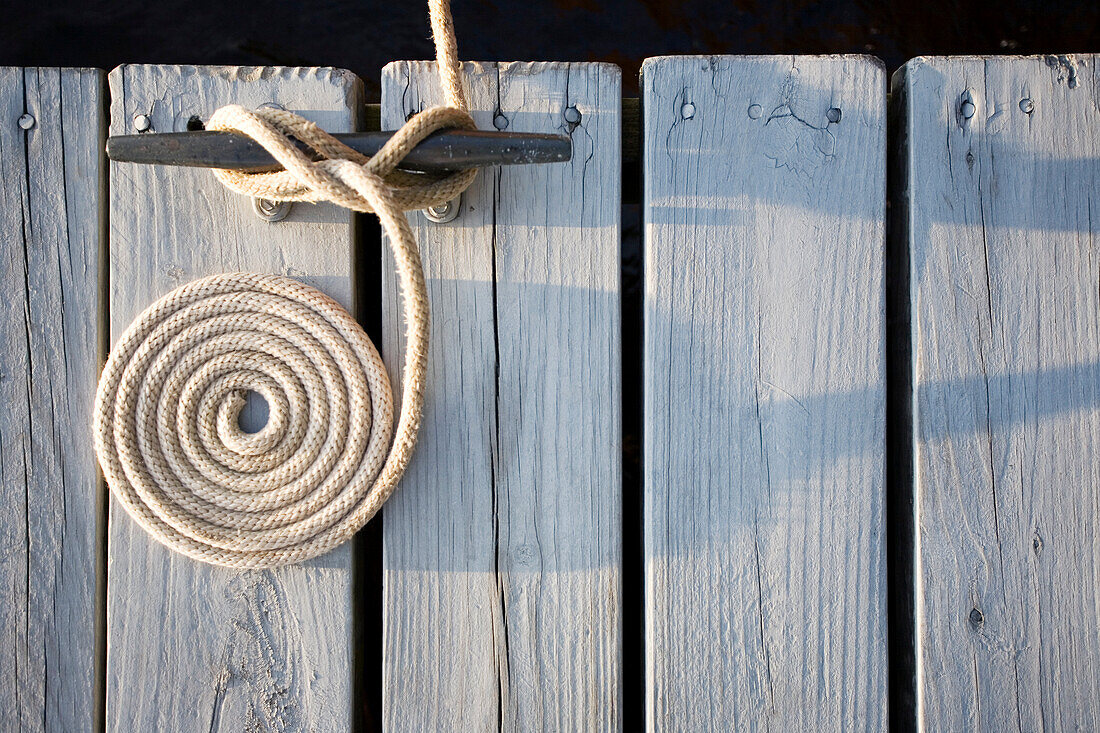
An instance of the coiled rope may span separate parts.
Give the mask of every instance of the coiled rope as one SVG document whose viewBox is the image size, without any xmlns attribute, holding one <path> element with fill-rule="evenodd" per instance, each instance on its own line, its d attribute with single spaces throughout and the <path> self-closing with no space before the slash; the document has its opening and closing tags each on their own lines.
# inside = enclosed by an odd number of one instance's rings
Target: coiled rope
<svg viewBox="0 0 1100 733">
<path fill-rule="evenodd" d="M 473 129 L 463 88 L 448 0 L 428 0 L 445 105 L 417 113 L 371 158 L 355 152 L 304 118 L 282 110 L 250 111 L 233 104 L 215 111 L 206 129 L 235 131 L 253 138 L 284 166 L 282 171 L 252 174 L 225 170 L 214 171 L 223 185 L 244 195 L 281 201 L 326 201 L 378 216 L 394 255 L 407 325 L 401 407 L 395 431 L 389 379 L 378 353 L 351 315 L 323 293 L 286 277 L 232 272 L 191 282 L 159 299 L 128 328 L 111 353 L 98 385 L 94 424 L 95 450 L 112 493 L 138 524 L 164 545 L 203 562 L 237 568 L 267 568 L 308 560 L 344 542 L 369 521 L 395 489 L 413 454 L 423 406 L 429 330 L 428 302 L 419 250 L 403 212 L 445 203 L 466 189 L 477 175 L 474 169 L 439 175 L 409 173 L 396 168 L 405 155 L 430 133 L 443 128 Z M 243 433 L 236 422 L 249 390 L 262 394 L 269 406 L 269 422 L 256 434 Z M 290 138 L 304 142 L 316 155 L 306 156 Z"/>
</svg>

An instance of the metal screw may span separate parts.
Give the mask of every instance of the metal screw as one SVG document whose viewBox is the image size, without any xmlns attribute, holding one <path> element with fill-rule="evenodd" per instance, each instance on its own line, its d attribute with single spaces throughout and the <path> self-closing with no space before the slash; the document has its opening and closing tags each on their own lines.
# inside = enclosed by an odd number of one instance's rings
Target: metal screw
<svg viewBox="0 0 1100 733">
<path fill-rule="evenodd" d="M 968 119 L 972 118 L 976 110 L 974 103 L 971 100 L 967 99 L 960 104 L 960 114 L 964 119 Z"/>
<path fill-rule="evenodd" d="M 573 105 L 565 109 L 563 116 L 566 122 L 571 125 L 576 125 L 580 123 L 582 116 L 580 112 L 575 105 Z"/>
<path fill-rule="evenodd" d="M 749 106 L 747 111 L 748 115 L 751 119 L 759 119 L 762 115 L 762 107 L 757 104 L 753 104 Z"/>
<path fill-rule="evenodd" d="M 292 207 L 292 203 L 288 201 L 281 202 L 259 198 L 252 198 L 253 209 L 257 216 L 263 220 L 272 223 L 281 221 L 287 217 Z"/>
<path fill-rule="evenodd" d="M 34 116 L 28 113 L 23 113 L 18 119 L 18 124 L 21 129 L 26 130 L 30 130 L 36 123 Z"/>
<path fill-rule="evenodd" d="M 437 223 L 446 223 L 455 220 L 459 215 L 461 203 L 461 197 L 424 209 L 424 216 L 430 221 Z"/>
<path fill-rule="evenodd" d="M 842 110 L 834 107 L 829 109 L 826 114 L 827 120 L 831 123 L 839 123 L 842 118 Z"/>
<path fill-rule="evenodd" d="M 140 132 L 148 131 L 151 127 L 151 120 L 149 116 L 144 114 L 137 114 L 133 116 L 133 124 L 135 129 Z"/>
<path fill-rule="evenodd" d="M 696 111 L 694 103 L 687 102 L 682 105 L 681 110 L 681 115 L 683 119 L 692 119 L 694 116 Z"/>
<path fill-rule="evenodd" d="M 1030 115 L 1034 110 L 1034 105 L 1033 101 L 1029 98 L 1025 98 L 1020 101 L 1019 106 L 1021 110 L 1026 114 Z"/>
<path fill-rule="evenodd" d="M 501 113 L 495 115 L 493 121 L 494 127 L 499 130 L 504 130 L 508 128 L 509 122 L 508 118 Z"/>
</svg>

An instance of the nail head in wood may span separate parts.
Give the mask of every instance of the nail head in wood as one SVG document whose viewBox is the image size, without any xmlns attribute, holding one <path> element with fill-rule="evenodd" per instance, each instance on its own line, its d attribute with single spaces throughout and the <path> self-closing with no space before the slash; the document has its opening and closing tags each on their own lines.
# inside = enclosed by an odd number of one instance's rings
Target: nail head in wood
<svg viewBox="0 0 1100 733">
<path fill-rule="evenodd" d="M 971 626 L 975 631 L 980 630 L 984 623 L 984 615 L 980 609 L 973 607 L 969 614 L 968 619 Z"/>
<path fill-rule="evenodd" d="M 18 124 L 21 129 L 25 130 L 29 130 L 34 127 L 36 121 L 34 116 L 28 113 L 23 113 L 18 119 Z"/>
<path fill-rule="evenodd" d="M 145 132 L 151 129 L 151 120 L 149 116 L 144 114 L 137 114 L 133 116 L 133 127 L 139 132 Z"/>
<path fill-rule="evenodd" d="M 759 119 L 762 115 L 762 107 L 758 104 L 753 104 L 748 107 L 747 113 L 750 118 L 754 120 Z"/>
</svg>

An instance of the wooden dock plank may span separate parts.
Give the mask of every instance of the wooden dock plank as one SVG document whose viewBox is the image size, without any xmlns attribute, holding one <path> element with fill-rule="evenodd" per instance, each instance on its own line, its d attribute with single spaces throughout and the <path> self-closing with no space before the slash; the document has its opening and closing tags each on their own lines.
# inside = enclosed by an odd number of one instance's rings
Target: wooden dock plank
<svg viewBox="0 0 1100 733">
<path fill-rule="evenodd" d="M 464 68 L 474 116 L 481 128 L 571 134 L 574 148 L 572 163 L 485 170 L 465 196 L 460 218 L 449 224 L 432 224 L 420 213 L 409 214 L 424 256 L 433 319 L 427 405 L 417 453 L 401 487 L 384 509 L 384 648 L 385 722 L 388 730 L 609 730 L 621 728 L 620 538 L 621 504 L 619 237 L 620 207 L 620 71 L 608 64 L 467 64 Z M 402 62 L 389 65 L 383 75 L 383 128 L 396 129 L 409 113 L 440 101 L 434 64 Z M 383 263 L 384 354 L 395 383 L 399 382 L 404 328 L 389 256 Z"/>
<path fill-rule="evenodd" d="M 237 572 L 197 563 L 156 543 L 112 500 L 109 526 L 107 728 L 114 730 L 347 730 L 351 723 L 351 553 L 348 545 L 307 563 L 271 571 Z M 227 192 L 208 170 L 111 164 L 110 277 L 111 334 L 115 339 L 150 302 L 173 288 L 200 277 L 227 271 L 268 272 L 292 276 L 321 289 L 349 308 L 352 301 L 351 214 L 332 205 L 296 205 L 285 222 L 267 223 L 253 213 L 249 199 Z M 355 130 L 362 83 L 348 71 L 318 68 L 123 66 L 110 73 L 112 134 L 134 134 L 133 115 L 148 114 L 154 132 L 182 131 L 193 115 L 205 120 L 217 107 L 232 102 L 252 107 L 271 102 L 306 115 L 330 131 Z"/>
<path fill-rule="evenodd" d="M 0 68 L 0 290 L 0 403 L 5 407 L 0 422 L 0 579 L 0 665 L 5 678 L 0 697 L 4 727 L 22 730 L 91 731 L 95 724 L 97 663 L 96 627 L 101 607 L 97 599 L 96 569 L 100 556 L 98 527 L 103 500 L 88 432 L 99 367 L 99 259 L 104 240 L 105 205 L 103 143 L 106 132 L 104 74 L 94 69 Z"/>
<path fill-rule="evenodd" d="M 648 58 L 642 67 L 645 259 L 645 496 L 647 723 L 649 730 L 884 730 L 887 722 L 886 587 L 884 536 L 884 275 L 885 93 L 882 63 L 867 57 L 723 57 Z"/>
<path fill-rule="evenodd" d="M 1052 57 L 927 58 L 911 61 L 893 80 L 908 148 L 898 204 L 908 242 L 913 444 L 915 448 L 917 681 L 920 724 L 928 730 L 1076 730 L 1092 728 L 1100 717 L 1100 438 L 1100 259 L 1094 249 L 1100 226 L 1100 56 Z"/>
</svg>

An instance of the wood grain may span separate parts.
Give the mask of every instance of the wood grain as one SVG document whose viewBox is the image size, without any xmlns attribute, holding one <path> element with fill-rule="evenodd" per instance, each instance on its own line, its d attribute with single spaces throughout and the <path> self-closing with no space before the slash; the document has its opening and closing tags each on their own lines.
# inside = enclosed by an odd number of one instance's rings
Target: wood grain
<svg viewBox="0 0 1100 733">
<path fill-rule="evenodd" d="M 99 255 L 104 242 L 104 163 L 102 151 L 106 131 L 104 73 L 90 69 L 0 68 L 0 292 L 0 404 L 5 406 L 0 422 L 0 588 L 0 664 L 5 682 L 0 687 L 0 707 L 5 729 L 92 731 L 96 713 L 96 627 L 101 608 L 97 598 L 98 528 L 103 500 L 88 432 L 99 364 Z M 17 121 L 26 112 L 35 123 L 24 131 Z"/>
<path fill-rule="evenodd" d="M 1011 58 L 933 58 L 912 60 L 894 80 L 894 90 L 904 99 L 903 124 L 908 143 L 904 197 L 909 254 L 913 399 L 912 437 L 916 458 L 918 707 L 921 727 L 930 730 L 1084 730 L 1100 720 L 1100 475 L 1100 264 L 1094 247 L 1100 226 L 1100 56 Z"/>
<path fill-rule="evenodd" d="M 388 730 L 609 730 L 621 727 L 620 571 L 621 471 L 619 262 L 620 182 L 620 72 L 609 64 L 466 64 L 465 69 L 473 114 L 480 128 L 571 134 L 574 147 L 572 163 L 485 170 L 464 197 L 460 218 L 449 224 L 432 224 L 420 213 L 409 214 L 424 255 L 433 319 L 427 406 L 416 456 L 400 488 L 384 509 L 385 631 L 384 641 L 385 721 Z M 387 66 L 383 75 L 383 129 L 397 128 L 409 113 L 440 102 L 434 64 L 402 62 Z M 384 257 L 384 352 L 395 383 L 399 382 L 404 329 L 390 257 Z M 575 105 L 580 123 L 568 124 L 562 114 Z"/>
<path fill-rule="evenodd" d="M 882 63 L 867 57 L 668 57 L 647 59 L 642 68 L 645 256 L 645 496 L 647 723 L 649 730 L 885 730 L 887 720 L 886 587 L 884 539 L 884 293 L 885 91 Z"/>
<path fill-rule="evenodd" d="M 348 730 L 351 719 L 351 555 L 348 545 L 307 563 L 271 571 L 237 572 L 196 563 L 157 544 L 112 500 L 109 527 L 107 721 L 108 730 Z M 270 272 L 291 276 L 319 288 L 349 308 L 352 301 L 351 216 L 333 205 L 296 205 L 287 220 L 270 225 L 253 214 L 249 199 L 227 192 L 208 171 L 125 164 L 111 164 L 110 277 L 111 335 L 114 340 L 151 301 L 181 284 L 206 275 L 230 271 Z M 133 115 L 148 114 L 154 132 L 183 131 L 193 116 L 204 120 L 219 106 L 232 102 L 254 107 L 270 101 L 302 113 L 330 131 L 355 130 L 362 83 L 347 71 L 317 68 L 122 66 L 110 73 L 112 134 L 133 134 Z"/>
</svg>

